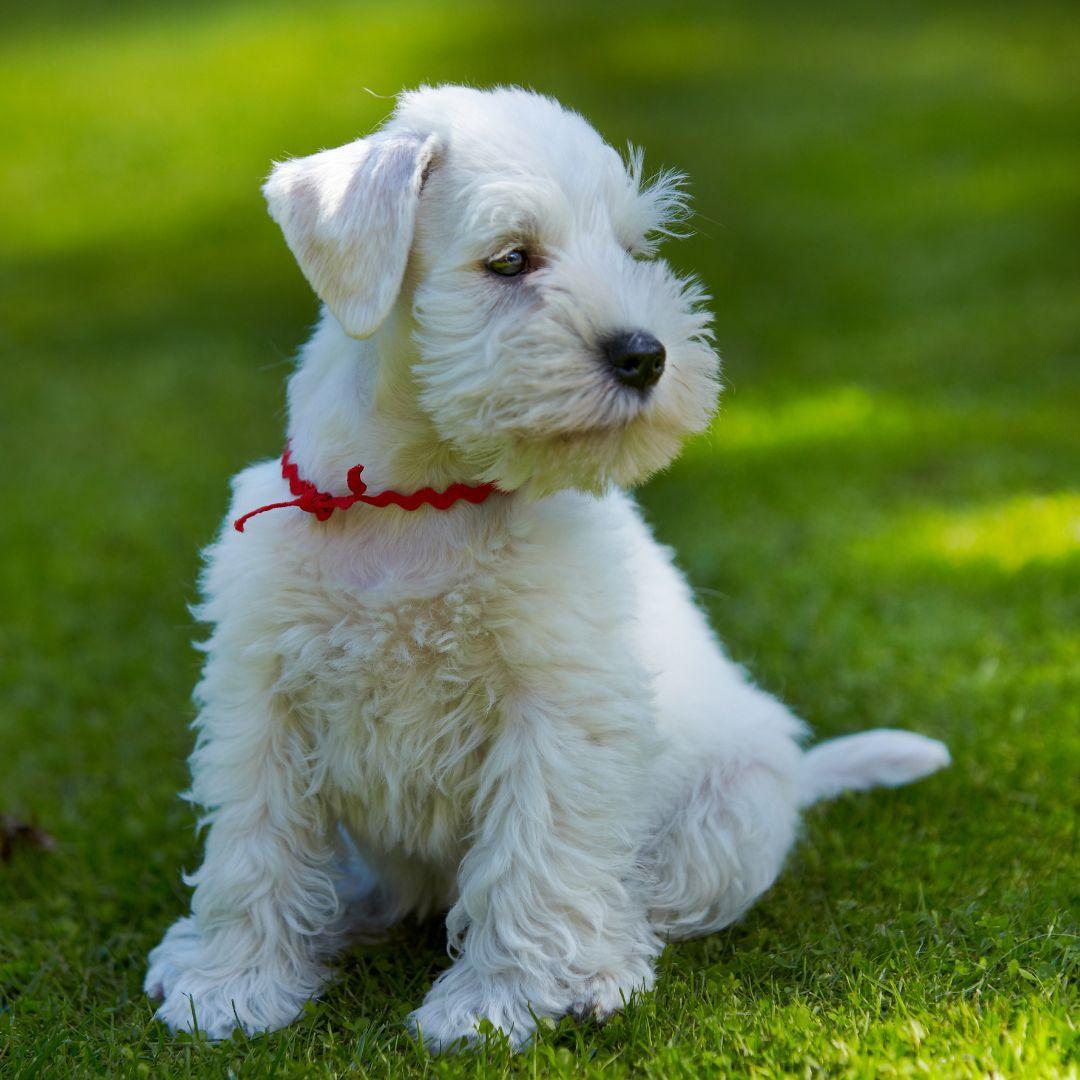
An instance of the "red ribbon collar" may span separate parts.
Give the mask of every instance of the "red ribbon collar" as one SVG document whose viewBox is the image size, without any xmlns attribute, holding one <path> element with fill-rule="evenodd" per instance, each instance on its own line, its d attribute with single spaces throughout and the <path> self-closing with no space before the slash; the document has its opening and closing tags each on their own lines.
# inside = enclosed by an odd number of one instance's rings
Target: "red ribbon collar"
<svg viewBox="0 0 1080 1080">
<path fill-rule="evenodd" d="M 402 494 L 389 489 L 371 497 L 365 493 L 367 489 L 361 477 L 363 466 L 358 464 L 350 469 L 346 478 L 350 494 L 338 496 L 318 490 L 314 484 L 300 478 L 297 467 L 291 460 L 290 449 L 286 448 L 281 460 L 282 477 L 288 481 L 291 494 L 296 497 L 291 500 L 270 504 L 248 512 L 234 522 L 234 528 L 242 533 L 248 520 L 256 515 L 279 508 L 295 507 L 312 514 L 320 521 L 326 521 L 335 510 L 345 510 L 359 502 L 378 507 L 395 506 L 411 512 L 426 504 L 440 510 L 445 510 L 461 499 L 476 504 L 482 503 L 495 489 L 495 484 L 469 485 L 456 482 L 442 492 L 427 487 L 410 494 Z"/>
</svg>

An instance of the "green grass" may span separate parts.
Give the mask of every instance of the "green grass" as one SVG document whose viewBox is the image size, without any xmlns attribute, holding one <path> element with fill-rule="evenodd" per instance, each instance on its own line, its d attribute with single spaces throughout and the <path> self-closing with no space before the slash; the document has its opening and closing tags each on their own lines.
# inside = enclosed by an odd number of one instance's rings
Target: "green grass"
<svg viewBox="0 0 1080 1080">
<path fill-rule="evenodd" d="M 79 4 L 44 1 L 0 17 L 0 439 L 0 811 L 35 819 L 59 841 L 53 852 L 21 847 L 0 871 L 0 1075 L 597 1075 L 1077 1076 L 1077 1036 L 1080 617 L 1080 25 L 1073 5 L 768 5 L 320 3 Z M 218 1045 L 164 1035 L 139 989 L 146 952 L 187 903 L 178 873 L 199 859 L 192 814 L 174 795 L 184 784 L 196 656 L 188 646 L 197 554 L 225 512 L 227 476 L 281 445 L 283 377 L 316 307 L 262 206 L 257 186 L 271 159 L 343 142 L 377 123 L 397 87 L 438 80 L 530 82 L 583 110 L 613 142 L 640 141 L 653 161 L 686 168 L 695 180 L 699 235 L 667 252 L 679 267 L 699 271 L 714 295 L 728 387 L 716 427 L 641 494 L 650 518 L 681 559 L 732 652 L 827 736 L 877 724 L 907 726 L 948 740 L 955 767 L 915 788 L 850 798 L 813 812 L 784 878 L 736 929 L 665 952 L 659 990 L 603 1029 L 562 1023 L 516 1060 L 497 1045 L 451 1061 L 430 1061 L 404 1036 L 400 1021 L 445 961 L 439 925 L 403 928 L 389 945 L 348 956 L 342 981 L 294 1027 L 266 1038 Z"/>
</svg>

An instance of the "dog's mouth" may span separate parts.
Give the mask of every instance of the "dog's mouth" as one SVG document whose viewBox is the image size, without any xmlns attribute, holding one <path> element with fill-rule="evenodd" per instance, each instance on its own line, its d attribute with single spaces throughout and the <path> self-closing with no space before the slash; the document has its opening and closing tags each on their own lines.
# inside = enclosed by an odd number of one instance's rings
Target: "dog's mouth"
<svg viewBox="0 0 1080 1080">
<path fill-rule="evenodd" d="M 647 420 L 649 402 L 645 400 L 629 400 L 620 403 L 607 415 L 601 416 L 579 429 L 579 433 L 583 436 L 617 433 L 643 423 Z"/>
<path fill-rule="evenodd" d="M 650 404 L 650 398 L 609 385 L 590 397 L 587 409 L 568 408 L 562 421 L 550 416 L 542 422 L 508 426 L 504 432 L 511 437 L 524 441 L 537 441 L 566 445 L 592 438 L 616 435 L 646 421 Z M 589 413 L 586 419 L 576 419 L 585 412 Z"/>
</svg>

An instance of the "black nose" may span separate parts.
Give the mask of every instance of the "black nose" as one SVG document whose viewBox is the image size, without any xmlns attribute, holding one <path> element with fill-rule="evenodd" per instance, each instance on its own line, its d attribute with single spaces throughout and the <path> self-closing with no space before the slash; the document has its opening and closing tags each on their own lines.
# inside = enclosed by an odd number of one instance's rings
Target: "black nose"
<svg viewBox="0 0 1080 1080">
<path fill-rule="evenodd" d="M 666 353 L 663 345 L 652 335 L 643 331 L 635 331 L 617 335 L 607 340 L 603 348 L 616 378 L 624 385 L 643 391 L 655 385 L 663 373 Z"/>
</svg>

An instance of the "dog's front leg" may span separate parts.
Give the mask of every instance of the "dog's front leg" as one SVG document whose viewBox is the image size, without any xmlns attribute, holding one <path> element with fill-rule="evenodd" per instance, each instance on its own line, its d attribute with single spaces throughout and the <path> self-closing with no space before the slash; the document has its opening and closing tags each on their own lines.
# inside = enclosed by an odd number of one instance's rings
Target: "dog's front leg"
<svg viewBox="0 0 1080 1080">
<path fill-rule="evenodd" d="M 476 798 L 474 841 L 459 870 L 460 897 L 446 921 L 456 962 L 441 975 L 409 1023 L 432 1049 L 444 1051 L 477 1038 L 479 1024 L 487 1019 L 517 1046 L 528 1040 L 539 1017 L 557 1017 L 569 1011 L 606 1017 L 634 992 L 651 988 L 659 943 L 649 926 L 635 874 L 635 856 L 644 801 L 645 722 L 634 704 L 615 698 L 589 717 L 528 696 L 504 706 L 501 728 L 488 754 Z"/>
<path fill-rule="evenodd" d="M 203 822 L 209 822 L 204 863 L 187 881 L 195 886 L 191 915 L 176 921 L 150 956 L 145 992 L 163 1000 L 157 1014 L 173 1031 L 199 1029 L 212 1038 L 225 1038 L 237 1026 L 249 1033 L 276 1029 L 292 1021 L 326 980 L 319 956 L 325 955 L 328 928 L 336 916 L 337 902 L 329 870 L 333 852 L 319 797 L 313 790 L 310 759 L 304 733 L 272 690 L 273 659 L 242 654 L 217 634 L 198 694 L 203 704 L 197 723 L 201 733 L 192 760 L 192 799 L 208 809 Z"/>
</svg>

